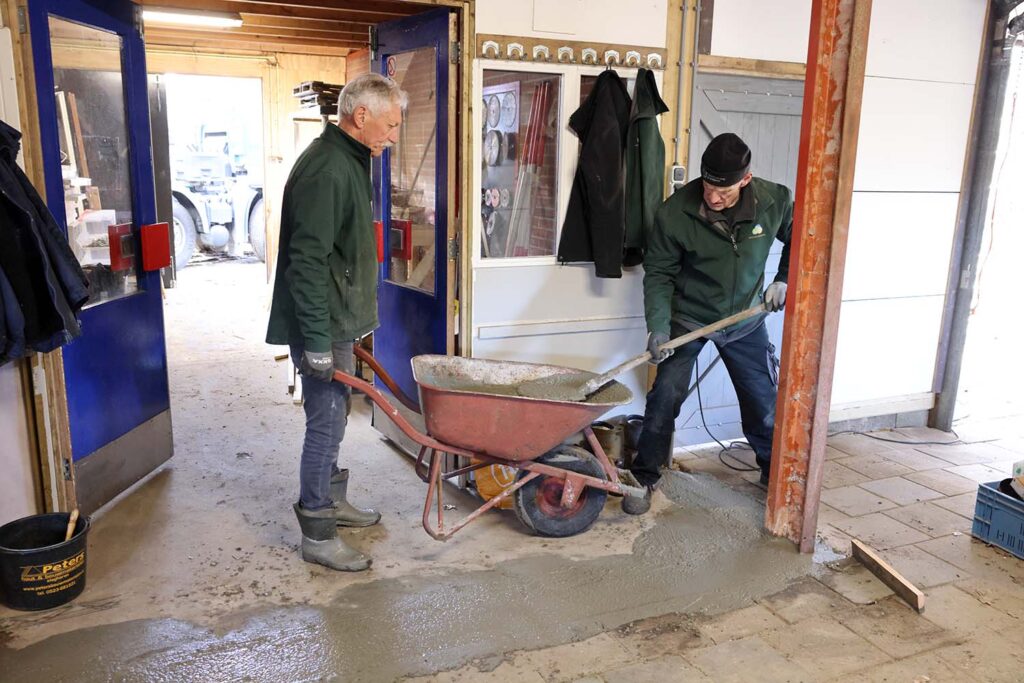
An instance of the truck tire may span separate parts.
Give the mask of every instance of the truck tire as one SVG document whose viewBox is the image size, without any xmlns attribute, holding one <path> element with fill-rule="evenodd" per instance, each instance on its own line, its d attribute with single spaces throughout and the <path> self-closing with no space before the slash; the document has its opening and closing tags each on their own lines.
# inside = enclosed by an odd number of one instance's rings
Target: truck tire
<svg viewBox="0 0 1024 683">
<path fill-rule="evenodd" d="M 248 217 L 248 223 L 249 241 L 257 257 L 264 262 L 266 261 L 266 227 L 264 205 L 264 201 L 261 196 L 254 203 Z"/>
<path fill-rule="evenodd" d="M 195 221 L 190 211 L 175 198 L 172 198 L 172 204 L 175 258 L 176 268 L 180 270 L 187 266 L 196 249 L 197 235 Z"/>
</svg>

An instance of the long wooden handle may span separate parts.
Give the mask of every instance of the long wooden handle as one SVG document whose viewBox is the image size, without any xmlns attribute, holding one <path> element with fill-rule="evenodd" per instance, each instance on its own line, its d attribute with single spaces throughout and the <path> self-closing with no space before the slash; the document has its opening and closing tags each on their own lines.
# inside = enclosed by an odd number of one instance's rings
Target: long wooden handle
<svg viewBox="0 0 1024 683">
<path fill-rule="evenodd" d="M 69 541 L 73 535 L 76 527 L 79 516 L 79 511 L 77 507 L 70 513 L 64 541 Z"/>
<path fill-rule="evenodd" d="M 716 322 L 673 339 L 658 347 L 660 351 L 674 349 L 685 344 L 752 317 L 767 310 L 762 303 Z M 583 388 L 583 394 L 589 396 L 620 374 L 636 367 L 650 360 L 652 356 L 648 350 L 641 354 L 588 381 Z"/>
</svg>

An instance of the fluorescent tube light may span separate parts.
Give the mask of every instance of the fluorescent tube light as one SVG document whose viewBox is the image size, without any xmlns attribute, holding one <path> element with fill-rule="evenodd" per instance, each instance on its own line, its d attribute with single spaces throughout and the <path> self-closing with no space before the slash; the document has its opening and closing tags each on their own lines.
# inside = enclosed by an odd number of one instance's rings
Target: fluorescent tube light
<svg viewBox="0 0 1024 683">
<path fill-rule="evenodd" d="M 143 9 L 143 19 L 146 24 L 164 24 L 224 28 L 233 28 L 240 27 L 243 23 L 241 17 L 238 13 L 223 13 L 199 11 L 192 11 L 180 9 Z"/>
</svg>

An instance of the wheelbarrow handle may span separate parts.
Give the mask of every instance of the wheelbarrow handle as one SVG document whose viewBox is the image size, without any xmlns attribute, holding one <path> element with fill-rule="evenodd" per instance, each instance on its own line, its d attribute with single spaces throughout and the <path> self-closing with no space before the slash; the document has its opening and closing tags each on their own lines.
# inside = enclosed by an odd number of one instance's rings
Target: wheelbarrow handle
<svg viewBox="0 0 1024 683">
<path fill-rule="evenodd" d="M 442 452 L 472 458 L 474 453 L 440 442 L 428 435 L 422 433 L 407 420 L 397 408 L 389 402 L 380 390 L 362 379 L 335 369 L 333 380 L 351 387 L 363 393 L 381 409 L 384 413 L 405 435 L 418 444 Z"/>
<path fill-rule="evenodd" d="M 738 313 L 673 339 L 658 347 L 661 350 L 670 350 L 750 318 L 767 311 L 763 304 L 758 304 Z M 583 387 L 584 396 L 590 396 L 621 373 L 628 371 L 649 361 L 652 357 L 648 350 L 640 355 L 628 360 L 606 372 L 591 379 Z"/>
<path fill-rule="evenodd" d="M 367 364 L 378 378 L 382 381 L 400 403 L 409 410 L 418 414 L 422 412 L 418 403 L 407 396 L 371 353 L 357 343 L 354 347 L 354 355 Z"/>
</svg>

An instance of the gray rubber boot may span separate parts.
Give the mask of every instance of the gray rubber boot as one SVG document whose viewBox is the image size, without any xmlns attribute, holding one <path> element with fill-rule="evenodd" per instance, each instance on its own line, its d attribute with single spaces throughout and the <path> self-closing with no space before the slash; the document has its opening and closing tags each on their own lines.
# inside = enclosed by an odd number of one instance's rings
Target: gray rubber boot
<svg viewBox="0 0 1024 683">
<path fill-rule="evenodd" d="M 335 504 L 336 514 L 336 522 L 337 526 L 358 527 L 366 527 L 371 526 L 379 522 L 381 518 L 381 513 L 372 509 L 360 509 L 350 504 L 347 500 L 347 490 L 349 475 L 349 469 L 343 469 L 331 477 L 330 486 L 330 494 Z"/>
<path fill-rule="evenodd" d="M 650 500 L 654 493 L 654 486 L 644 486 L 647 490 L 643 497 L 635 496 L 623 496 L 623 512 L 629 515 L 641 515 L 650 510 Z"/>
<path fill-rule="evenodd" d="M 335 516 L 336 512 L 334 507 L 311 511 L 302 508 L 296 502 L 293 507 L 302 532 L 301 553 L 305 561 L 322 565 L 340 571 L 361 571 L 369 568 L 372 563 L 371 558 L 348 546 L 337 536 Z"/>
</svg>

